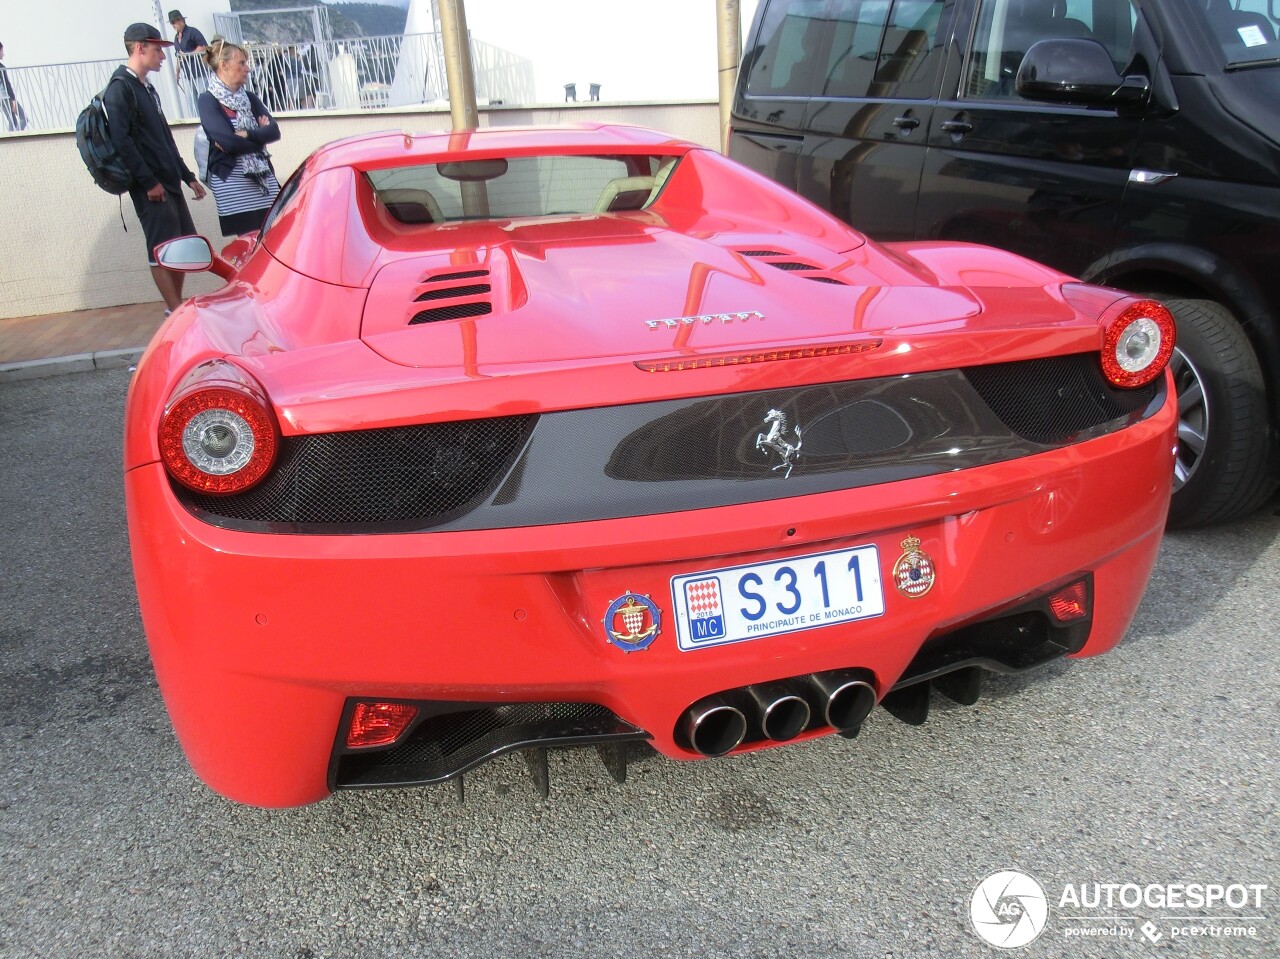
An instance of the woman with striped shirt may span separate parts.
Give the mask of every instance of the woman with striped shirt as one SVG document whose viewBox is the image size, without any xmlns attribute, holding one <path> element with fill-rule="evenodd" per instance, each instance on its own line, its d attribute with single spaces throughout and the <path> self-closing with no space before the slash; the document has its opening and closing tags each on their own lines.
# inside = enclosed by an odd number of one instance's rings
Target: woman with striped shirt
<svg viewBox="0 0 1280 959">
<path fill-rule="evenodd" d="M 241 235 L 258 230 L 280 189 L 265 146 L 280 139 L 279 126 L 256 95 L 244 87 L 249 75 L 248 57 L 244 47 L 216 36 L 205 49 L 204 58 L 212 72 L 207 90 L 200 95 L 198 104 L 202 127 L 209 143 L 208 181 L 215 198 L 223 236 Z"/>
</svg>

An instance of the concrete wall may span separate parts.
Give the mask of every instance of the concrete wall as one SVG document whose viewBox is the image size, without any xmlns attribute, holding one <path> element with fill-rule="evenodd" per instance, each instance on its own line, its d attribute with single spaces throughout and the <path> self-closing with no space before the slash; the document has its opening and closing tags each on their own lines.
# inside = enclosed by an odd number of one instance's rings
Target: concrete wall
<svg viewBox="0 0 1280 959">
<path fill-rule="evenodd" d="M 155 301 L 160 299 L 147 267 L 142 231 L 127 195 L 121 203 L 95 186 L 82 164 L 71 133 L 0 136 L 0 224 L 0 319 Z M 481 110 L 482 127 L 583 122 L 621 122 L 651 127 L 715 149 L 719 138 L 717 104 L 710 102 L 654 104 L 567 104 L 560 106 Z M 360 133 L 387 130 L 430 132 L 450 129 L 448 112 L 416 110 L 340 114 L 289 115 L 280 119 L 282 139 L 270 149 L 281 181 L 313 150 L 331 140 Z M 213 241 L 216 249 L 222 245 L 212 194 L 199 202 L 190 202 L 197 229 Z M 177 144 L 194 170 L 192 141 L 197 124 L 186 123 L 173 126 Z M 186 292 L 194 294 L 213 291 L 221 283 L 207 273 L 187 278 Z"/>
</svg>

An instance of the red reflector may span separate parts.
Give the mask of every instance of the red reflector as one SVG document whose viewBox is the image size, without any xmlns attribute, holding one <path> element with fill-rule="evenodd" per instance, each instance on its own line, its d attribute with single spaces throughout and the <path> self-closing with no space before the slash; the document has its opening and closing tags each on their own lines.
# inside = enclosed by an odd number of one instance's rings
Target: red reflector
<svg viewBox="0 0 1280 959">
<path fill-rule="evenodd" d="M 1048 603 L 1051 612 L 1055 619 L 1063 623 L 1083 618 L 1089 615 L 1088 599 L 1085 581 L 1081 580 L 1062 589 L 1050 596 Z"/>
<path fill-rule="evenodd" d="M 853 343 L 833 344 L 821 346 L 778 348 L 755 352 L 696 355 L 663 360 L 635 361 L 635 366 L 643 371 L 654 372 L 673 372 L 732 366 L 793 359 L 827 357 L 862 353 L 876 350 L 883 344 L 881 339 Z"/>
<path fill-rule="evenodd" d="M 346 740 L 347 748 L 353 748 L 386 745 L 392 743 L 402 734 L 417 715 L 418 707 L 409 704 L 377 702 L 362 702 L 357 704 L 353 712 Z"/>
</svg>

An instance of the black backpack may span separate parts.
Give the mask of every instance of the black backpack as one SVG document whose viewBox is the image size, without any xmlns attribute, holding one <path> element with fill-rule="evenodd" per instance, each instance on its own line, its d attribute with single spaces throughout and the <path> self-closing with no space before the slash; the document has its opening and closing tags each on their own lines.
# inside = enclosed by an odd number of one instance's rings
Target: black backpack
<svg viewBox="0 0 1280 959">
<path fill-rule="evenodd" d="M 94 181 L 102 190 L 117 196 L 127 192 L 132 182 L 132 176 L 112 141 L 109 130 L 109 119 L 103 102 L 106 91 L 112 81 L 123 78 L 114 76 L 101 93 L 95 95 L 79 116 L 76 123 L 76 143 L 83 160 Z"/>
</svg>

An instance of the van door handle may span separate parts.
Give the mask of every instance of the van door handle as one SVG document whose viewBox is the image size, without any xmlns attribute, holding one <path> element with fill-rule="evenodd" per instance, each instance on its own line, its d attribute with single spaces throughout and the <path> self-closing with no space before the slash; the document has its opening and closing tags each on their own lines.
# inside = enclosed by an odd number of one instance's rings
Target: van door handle
<svg viewBox="0 0 1280 959">
<path fill-rule="evenodd" d="M 895 127 L 909 130 L 917 128 L 921 125 L 921 121 L 917 118 L 908 115 L 896 117 L 892 122 Z"/>
<path fill-rule="evenodd" d="M 942 131 L 953 134 L 964 134 L 972 132 L 973 126 L 971 122 L 960 120 L 948 120 L 941 124 Z"/>
</svg>

